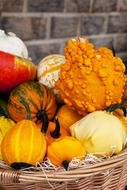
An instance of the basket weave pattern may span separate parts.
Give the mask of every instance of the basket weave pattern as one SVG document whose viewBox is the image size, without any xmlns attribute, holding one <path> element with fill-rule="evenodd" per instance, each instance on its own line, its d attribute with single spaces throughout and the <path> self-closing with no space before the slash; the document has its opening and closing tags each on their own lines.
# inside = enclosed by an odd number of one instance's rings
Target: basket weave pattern
<svg viewBox="0 0 127 190">
<path fill-rule="evenodd" d="M 122 152 L 122 153 L 118 155 L 98 163 L 76 169 L 75 169 L 68 171 L 62 171 L 64 172 L 57 171 L 45 173 L 42 171 L 25 172 L 21 171 L 17 171 L 4 168 L 0 168 L 0 190 L 49 190 L 53 189 L 58 190 L 124 190 L 126 185 L 127 185 L 127 150 L 126 150 Z"/>
</svg>

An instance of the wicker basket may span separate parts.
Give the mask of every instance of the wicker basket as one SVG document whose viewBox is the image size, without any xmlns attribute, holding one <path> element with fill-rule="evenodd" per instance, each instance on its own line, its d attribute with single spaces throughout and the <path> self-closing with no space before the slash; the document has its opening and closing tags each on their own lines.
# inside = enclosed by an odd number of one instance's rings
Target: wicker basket
<svg viewBox="0 0 127 190">
<path fill-rule="evenodd" d="M 53 189 L 58 190 L 79 190 L 77 189 L 84 190 L 124 190 L 127 184 L 127 149 L 120 154 L 111 158 L 105 160 L 101 162 L 89 165 L 84 168 L 85 167 L 82 167 L 68 171 L 54 171 L 46 173 L 42 171 L 31 171 L 29 172 L 25 171 L 21 171 L 11 170 L 5 167 L 4 168 L 0 168 L 0 190 L 49 190 Z"/>
</svg>

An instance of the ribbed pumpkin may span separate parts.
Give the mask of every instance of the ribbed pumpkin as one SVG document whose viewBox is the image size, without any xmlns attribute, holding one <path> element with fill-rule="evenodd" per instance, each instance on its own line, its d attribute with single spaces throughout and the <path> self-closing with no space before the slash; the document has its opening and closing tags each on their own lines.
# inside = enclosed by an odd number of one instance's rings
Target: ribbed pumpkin
<svg viewBox="0 0 127 190">
<path fill-rule="evenodd" d="M 31 82 L 22 83 L 22 84 L 18 86 L 11 92 L 8 103 L 8 111 L 12 119 L 17 122 L 21 120 L 26 119 L 27 115 L 28 114 L 26 114 L 28 110 L 24 107 L 24 103 L 29 107 L 30 111 L 31 116 L 31 120 L 35 122 L 38 125 L 42 126 L 42 123 L 46 125 L 47 125 L 47 119 L 51 120 L 54 116 L 57 107 L 55 97 L 52 91 L 45 86 L 41 84 L 38 82 L 31 81 Z"/>
<path fill-rule="evenodd" d="M 2 156 L 5 162 L 9 163 L 9 164 L 17 162 L 21 162 L 35 165 L 37 161 L 38 162 L 41 162 L 43 159 L 45 155 L 47 146 L 46 145 L 46 141 L 44 136 L 41 132 L 41 131 L 36 125 L 33 121 L 27 120 L 23 120 L 19 122 L 7 132 L 1 144 L 1 148 Z"/>
</svg>

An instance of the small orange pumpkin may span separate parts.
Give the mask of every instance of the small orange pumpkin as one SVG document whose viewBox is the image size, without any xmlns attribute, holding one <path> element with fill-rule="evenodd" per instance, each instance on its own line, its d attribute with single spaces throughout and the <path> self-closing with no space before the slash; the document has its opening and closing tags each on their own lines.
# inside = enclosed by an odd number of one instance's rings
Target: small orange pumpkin
<svg viewBox="0 0 127 190">
<path fill-rule="evenodd" d="M 50 121 L 48 125 L 48 128 L 45 134 L 46 139 L 47 143 L 48 144 L 52 143 L 52 142 L 61 137 L 65 136 L 69 136 L 71 134 L 69 132 L 62 127 L 61 128 L 57 117 L 55 117 L 55 121 L 53 122 Z"/>
<path fill-rule="evenodd" d="M 57 138 L 59 139 L 51 143 L 48 147 L 47 152 L 47 156 L 52 163 L 53 164 L 57 166 L 65 166 L 63 167 L 67 170 L 69 162 L 75 157 L 81 159 L 85 158 L 86 152 L 83 146 L 80 142 L 80 141 L 74 138 L 75 137 L 67 136 L 63 136 L 65 137 Z"/>
<path fill-rule="evenodd" d="M 57 113 L 58 121 L 59 119 L 60 127 L 61 125 L 63 129 L 64 127 L 70 134 L 70 130 L 69 127 L 77 121 L 81 119 L 83 117 L 79 115 L 76 111 L 71 109 L 70 107 L 66 105 L 62 105 L 59 109 Z"/>
</svg>

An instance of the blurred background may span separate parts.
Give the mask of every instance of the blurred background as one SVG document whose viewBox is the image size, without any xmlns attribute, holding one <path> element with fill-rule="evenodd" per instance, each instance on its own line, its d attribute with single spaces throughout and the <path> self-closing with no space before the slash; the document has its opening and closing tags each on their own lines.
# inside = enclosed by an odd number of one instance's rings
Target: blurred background
<svg viewBox="0 0 127 190">
<path fill-rule="evenodd" d="M 4 29 L 15 33 L 25 42 L 28 48 L 29 54 L 35 64 L 38 64 L 40 60 L 44 57 L 49 54 L 58 53 L 63 53 L 64 46 L 68 39 L 73 38 L 79 36 L 86 36 L 97 46 L 104 46 L 111 47 L 112 42 L 117 55 L 121 56 L 127 65 L 127 0 L 0 0 L 0 29 Z"/>
</svg>

